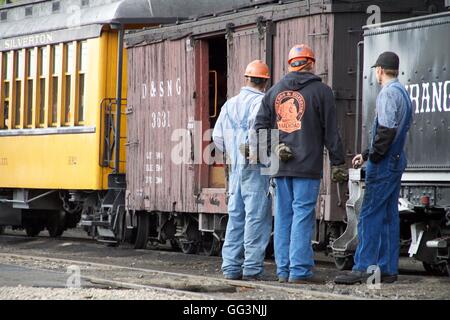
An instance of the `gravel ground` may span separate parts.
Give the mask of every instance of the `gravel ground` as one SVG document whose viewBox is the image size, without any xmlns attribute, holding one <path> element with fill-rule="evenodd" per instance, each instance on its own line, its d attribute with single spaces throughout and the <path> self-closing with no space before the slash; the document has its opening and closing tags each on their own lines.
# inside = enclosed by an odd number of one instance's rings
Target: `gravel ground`
<svg viewBox="0 0 450 320">
<path fill-rule="evenodd" d="M 158 292 L 154 292 L 145 289 L 139 290 L 131 290 L 127 289 L 123 290 L 109 289 L 98 289 L 94 288 L 86 289 L 45 288 L 25 287 L 20 286 L 16 287 L 0 287 L 0 300 L 177 300 L 196 299 L 188 295 L 167 294 Z"/>
<path fill-rule="evenodd" d="M 427 276 L 420 263 L 411 259 L 402 258 L 400 262 L 400 273 L 399 281 L 394 284 L 383 284 L 380 289 L 370 289 L 366 285 L 346 286 L 338 286 L 333 284 L 333 279 L 339 272 L 328 258 L 318 254 L 315 272 L 325 283 L 320 285 L 279 285 L 276 281 L 274 260 L 267 260 L 265 266 L 268 281 L 261 283 L 292 289 L 297 292 L 288 292 L 281 290 L 250 288 L 244 284 L 237 287 L 223 284 L 220 270 L 221 258 L 197 255 L 188 255 L 170 251 L 165 246 L 160 250 L 134 250 L 130 247 L 122 246 L 115 248 L 107 247 L 101 244 L 85 240 L 85 235 L 76 231 L 69 234 L 71 238 L 52 239 L 45 237 L 32 238 L 0 236 L 0 253 L 6 253 L 75 260 L 88 262 L 109 264 L 126 267 L 148 269 L 202 276 L 208 276 L 208 280 L 201 281 L 177 277 L 172 277 L 162 274 L 132 270 L 111 270 L 94 266 L 83 266 L 82 273 L 84 275 L 138 284 L 164 287 L 195 292 L 204 292 L 218 298 L 227 299 L 333 299 L 338 298 L 332 295 L 337 293 L 343 297 L 353 297 L 375 299 L 450 299 L 450 278 Z M 11 259 L 3 262 L 56 271 L 64 273 L 68 265 L 49 261 L 15 261 Z M 127 290 L 122 292 L 129 292 L 131 297 L 134 290 Z M 0 294 L 3 298 L 3 288 L 0 287 Z M 21 234 L 20 232 L 8 233 L 13 234 Z M 303 293 L 300 289 L 306 289 Z"/>
</svg>

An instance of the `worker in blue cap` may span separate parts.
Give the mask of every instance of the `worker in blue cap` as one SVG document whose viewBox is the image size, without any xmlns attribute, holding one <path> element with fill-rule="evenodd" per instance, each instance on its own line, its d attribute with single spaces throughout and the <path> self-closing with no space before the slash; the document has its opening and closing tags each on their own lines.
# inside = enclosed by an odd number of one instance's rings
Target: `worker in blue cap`
<svg viewBox="0 0 450 320">
<path fill-rule="evenodd" d="M 380 282 L 391 283 L 397 281 L 400 239 L 398 203 L 402 176 L 407 164 L 404 148 L 408 131 L 412 120 L 412 104 L 409 96 L 405 88 L 397 79 L 399 72 L 399 57 L 394 52 L 384 52 L 379 57 L 374 65 L 377 81 L 382 87 L 376 101 L 376 114 L 373 124 L 370 147 L 361 154 L 356 155 L 353 160 L 353 166 L 358 167 L 367 161 L 365 182 L 366 186 L 358 224 L 358 246 L 354 258 L 355 264 L 351 273 L 334 278 L 336 284 L 353 284 L 366 282 L 374 271 L 378 270 Z"/>
</svg>

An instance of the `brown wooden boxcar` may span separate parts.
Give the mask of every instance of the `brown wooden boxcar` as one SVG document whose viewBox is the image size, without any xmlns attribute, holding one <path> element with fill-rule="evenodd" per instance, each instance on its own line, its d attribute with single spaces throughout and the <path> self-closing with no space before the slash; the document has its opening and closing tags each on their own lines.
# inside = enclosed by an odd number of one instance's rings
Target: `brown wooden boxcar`
<svg viewBox="0 0 450 320">
<path fill-rule="evenodd" d="M 357 105 L 358 42 L 362 39 L 362 27 L 381 10 L 381 22 L 410 16 L 426 9 L 423 1 L 397 1 L 386 4 L 386 1 L 372 1 L 370 9 L 366 1 L 353 1 L 311 0 L 267 3 L 254 7 L 198 18 L 176 25 L 130 33 L 126 37 L 128 52 L 128 118 L 127 185 L 126 208 L 135 218 L 134 223 L 138 228 L 137 248 L 145 246 L 148 237 L 160 242 L 171 241 L 172 245 L 181 247 L 184 252 L 196 252 L 201 244 L 208 253 L 217 253 L 225 233 L 227 209 L 226 205 L 224 169 L 217 164 L 206 164 L 202 155 L 210 153 L 211 131 L 224 101 L 238 93 L 243 83 L 245 65 L 255 59 L 265 60 L 271 68 L 275 83 L 287 72 L 287 56 L 290 48 L 297 43 L 308 43 L 316 53 L 316 73 L 334 90 L 340 133 L 344 142 L 348 165 L 357 150 L 359 137 L 355 137 L 355 125 L 359 124 Z M 329 161 L 325 156 L 321 190 L 316 212 L 317 224 L 315 242 L 319 248 L 326 248 L 345 228 L 345 203 L 347 199 L 347 186 L 331 183 Z"/>
</svg>

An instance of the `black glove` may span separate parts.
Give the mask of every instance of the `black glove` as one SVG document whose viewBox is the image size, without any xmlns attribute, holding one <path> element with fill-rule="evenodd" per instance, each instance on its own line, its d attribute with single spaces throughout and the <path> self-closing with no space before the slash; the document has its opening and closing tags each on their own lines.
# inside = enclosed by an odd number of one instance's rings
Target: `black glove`
<svg viewBox="0 0 450 320">
<path fill-rule="evenodd" d="M 349 177 L 348 173 L 348 169 L 345 164 L 337 166 L 332 166 L 331 169 L 331 178 L 333 182 L 342 183 L 348 181 L 348 177 Z"/>
<path fill-rule="evenodd" d="M 281 160 L 284 162 L 285 162 L 293 158 L 294 156 L 290 148 L 284 143 L 280 143 L 282 144 L 279 144 L 275 147 L 274 152 L 276 153 L 280 160 Z"/>
</svg>

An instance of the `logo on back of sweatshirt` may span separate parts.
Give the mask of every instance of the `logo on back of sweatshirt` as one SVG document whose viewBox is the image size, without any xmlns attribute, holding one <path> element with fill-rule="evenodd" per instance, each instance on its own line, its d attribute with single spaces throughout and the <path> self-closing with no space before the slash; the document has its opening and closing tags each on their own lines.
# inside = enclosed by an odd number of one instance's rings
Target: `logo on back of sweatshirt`
<svg viewBox="0 0 450 320">
<path fill-rule="evenodd" d="M 277 123 L 278 129 L 282 131 L 287 133 L 291 133 L 298 130 L 301 130 L 301 121 L 304 115 L 306 105 L 304 98 L 299 92 L 293 91 L 286 91 L 279 93 L 275 100 L 275 109 L 277 116 Z"/>
</svg>

